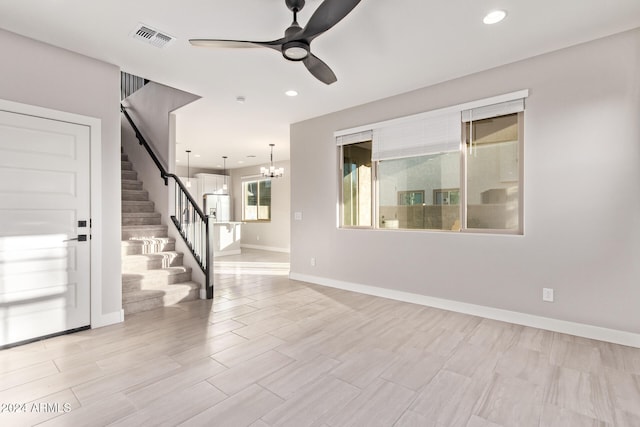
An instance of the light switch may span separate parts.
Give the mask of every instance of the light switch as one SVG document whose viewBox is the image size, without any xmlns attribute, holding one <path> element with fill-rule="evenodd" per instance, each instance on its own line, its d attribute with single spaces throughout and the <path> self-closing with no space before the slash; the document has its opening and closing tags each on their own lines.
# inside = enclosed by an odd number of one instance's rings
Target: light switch
<svg viewBox="0 0 640 427">
<path fill-rule="evenodd" d="M 299 221 L 301 221 L 303 217 L 303 215 L 301 211 L 296 211 L 298 212 L 294 212 L 294 220 Z"/>
</svg>

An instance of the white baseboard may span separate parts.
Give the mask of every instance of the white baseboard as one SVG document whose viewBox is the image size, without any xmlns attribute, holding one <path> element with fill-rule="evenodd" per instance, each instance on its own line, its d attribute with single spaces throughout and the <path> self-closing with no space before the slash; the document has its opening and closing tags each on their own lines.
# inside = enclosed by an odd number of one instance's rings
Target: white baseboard
<svg viewBox="0 0 640 427">
<path fill-rule="evenodd" d="M 512 311 L 422 295 L 372 286 L 353 283 L 315 276 L 295 273 L 289 273 L 291 279 L 380 297 L 432 307 L 531 327 L 623 345 L 640 348 L 640 334 L 606 328 Z"/>
<path fill-rule="evenodd" d="M 124 320 L 124 311 L 122 308 L 120 311 L 110 312 L 112 313 L 103 314 L 93 317 L 91 327 L 93 329 L 123 322 Z"/>
<path fill-rule="evenodd" d="M 238 250 L 229 250 L 218 252 L 214 252 L 214 259 L 217 258 L 234 255 L 238 255 L 241 254 L 241 249 L 236 249 Z"/>
<path fill-rule="evenodd" d="M 255 245 L 247 244 L 243 244 L 242 243 L 241 248 L 245 248 L 252 249 L 269 251 L 286 253 L 290 253 L 290 248 L 282 248 L 267 246 Z"/>
</svg>

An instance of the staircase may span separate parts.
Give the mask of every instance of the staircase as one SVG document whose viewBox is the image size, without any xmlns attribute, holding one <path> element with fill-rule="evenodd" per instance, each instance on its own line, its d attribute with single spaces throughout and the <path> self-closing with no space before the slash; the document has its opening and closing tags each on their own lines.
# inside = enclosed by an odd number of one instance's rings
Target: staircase
<svg viewBox="0 0 640 427">
<path fill-rule="evenodd" d="M 137 179 L 137 174 L 126 154 L 121 153 L 122 206 L 122 296 L 125 315 L 150 310 L 184 301 L 198 299 L 200 285 L 191 281 L 191 269 L 183 265 L 183 254 L 175 251 L 175 240 L 168 237 L 167 226 L 161 224 L 161 214 L 154 211 L 154 203 L 149 200 L 148 192 L 143 189 L 142 182 Z"/>
</svg>

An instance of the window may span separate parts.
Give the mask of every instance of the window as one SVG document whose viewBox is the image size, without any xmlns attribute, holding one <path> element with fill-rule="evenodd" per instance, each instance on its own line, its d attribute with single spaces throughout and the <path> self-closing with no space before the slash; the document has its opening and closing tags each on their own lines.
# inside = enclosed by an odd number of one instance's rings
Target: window
<svg viewBox="0 0 640 427">
<path fill-rule="evenodd" d="M 340 226 L 394 229 L 419 229 L 508 233 L 518 233 L 522 231 L 521 163 L 524 98 L 528 93 L 523 92 L 497 97 L 501 102 L 477 102 L 466 104 L 473 108 L 454 107 L 372 125 L 371 130 L 353 133 L 341 132 L 336 140 L 340 154 L 341 164 Z"/>
<path fill-rule="evenodd" d="M 342 225 L 346 227 L 370 227 L 372 224 L 372 146 L 371 141 L 367 141 L 344 145 L 341 168 L 342 172 Z"/>
<path fill-rule="evenodd" d="M 433 197 L 436 190 L 445 187 L 458 187 L 460 178 L 460 162 L 459 153 L 454 152 L 380 161 L 378 165 L 378 211 L 381 228 L 422 229 L 441 229 L 449 230 L 460 217 L 458 206 L 442 206 Z"/>
<path fill-rule="evenodd" d="M 271 221 L 271 180 L 243 181 L 243 221 Z"/>
<path fill-rule="evenodd" d="M 489 118 L 465 123 L 466 167 L 466 203 L 467 229 L 518 230 L 520 221 L 519 206 L 520 197 L 519 148 L 519 113 Z"/>
<path fill-rule="evenodd" d="M 434 190 L 434 194 L 433 199 L 435 205 L 459 205 L 459 189 L 440 189 L 438 190 Z"/>
<path fill-rule="evenodd" d="M 411 191 L 398 191 L 398 205 L 422 205 L 424 202 L 424 190 L 415 190 Z"/>
</svg>

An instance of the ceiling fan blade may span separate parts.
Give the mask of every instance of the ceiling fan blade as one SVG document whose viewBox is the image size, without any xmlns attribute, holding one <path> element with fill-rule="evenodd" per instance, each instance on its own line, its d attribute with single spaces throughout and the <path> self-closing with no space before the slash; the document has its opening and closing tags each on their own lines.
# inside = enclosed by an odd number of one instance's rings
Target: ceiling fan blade
<svg viewBox="0 0 640 427">
<path fill-rule="evenodd" d="M 316 10 L 301 33 L 295 36 L 298 39 L 305 39 L 310 41 L 332 27 L 340 21 L 347 15 L 359 4 L 360 0 L 325 0 Z"/>
<path fill-rule="evenodd" d="M 279 41 L 283 39 L 267 42 L 251 41 L 229 40 L 207 39 L 190 39 L 189 41 L 191 45 L 199 47 L 226 48 L 252 48 L 267 47 L 279 50 L 282 43 Z"/>
<path fill-rule="evenodd" d="M 329 68 L 330 67 L 313 54 L 309 53 L 309 55 L 302 61 L 311 74 L 319 80 L 328 85 L 329 85 L 337 81 L 337 78 L 333 71 Z"/>
</svg>

